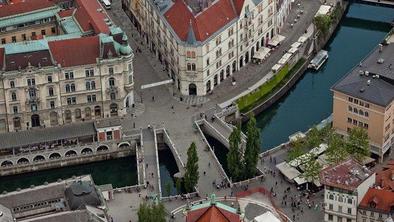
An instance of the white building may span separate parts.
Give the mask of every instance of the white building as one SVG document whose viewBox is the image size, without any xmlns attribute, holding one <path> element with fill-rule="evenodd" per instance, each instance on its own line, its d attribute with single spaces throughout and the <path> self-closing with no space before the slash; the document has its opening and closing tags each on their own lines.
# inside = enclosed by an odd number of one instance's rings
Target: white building
<svg viewBox="0 0 394 222">
<path fill-rule="evenodd" d="M 176 86 L 183 95 L 204 95 L 210 92 L 219 84 L 250 61 L 258 50 L 267 44 L 270 39 L 276 34 L 275 23 L 275 0 L 264 1 L 258 0 L 185 0 L 161 0 L 122 0 L 123 8 L 144 38 L 150 49 L 165 66 L 169 75 L 174 81 Z"/>
<path fill-rule="evenodd" d="M 356 222 L 357 216 L 357 207 L 368 190 L 375 182 L 375 174 L 352 159 L 350 159 L 338 164 L 324 169 L 320 174 L 321 183 L 325 186 L 324 199 L 325 206 L 324 211 L 324 222 Z"/>
</svg>

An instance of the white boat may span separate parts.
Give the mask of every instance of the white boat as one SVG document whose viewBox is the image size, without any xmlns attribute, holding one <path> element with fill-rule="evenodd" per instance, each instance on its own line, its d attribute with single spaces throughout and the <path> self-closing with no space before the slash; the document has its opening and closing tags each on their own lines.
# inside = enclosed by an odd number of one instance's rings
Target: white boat
<svg viewBox="0 0 394 222">
<path fill-rule="evenodd" d="M 314 69 L 315 70 L 319 70 L 320 68 L 328 58 L 328 52 L 324 50 L 320 50 L 317 55 L 312 59 L 308 66 L 308 68 Z"/>
</svg>

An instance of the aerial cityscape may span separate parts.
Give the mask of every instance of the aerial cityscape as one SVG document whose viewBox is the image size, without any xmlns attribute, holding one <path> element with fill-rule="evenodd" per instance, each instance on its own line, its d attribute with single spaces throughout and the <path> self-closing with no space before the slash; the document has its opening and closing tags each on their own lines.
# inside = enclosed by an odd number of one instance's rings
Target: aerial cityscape
<svg viewBox="0 0 394 222">
<path fill-rule="evenodd" d="M 394 0 L 0 0 L 0 222 L 225 222 L 394 222 Z"/>
</svg>

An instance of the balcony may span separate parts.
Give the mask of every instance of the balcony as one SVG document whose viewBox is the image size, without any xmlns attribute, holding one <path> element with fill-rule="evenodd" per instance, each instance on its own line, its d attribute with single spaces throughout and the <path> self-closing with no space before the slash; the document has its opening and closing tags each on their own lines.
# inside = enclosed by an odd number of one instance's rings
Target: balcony
<svg viewBox="0 0 394 222">
<path fill-rule="evenodd" d="M 108 86 L 110 87 L 106 89 L 106 93 L 108 94 L 113 93 L 118 93 L 118 87 L 114 86 Z"/>
<path fill-rule="evenodd" d="M 30 97 L 26 99 L 26 104 L 39 103 L 40 102 L 40 98 L 39 98 L 35 96 L 36 97 Z"/>
</svg>

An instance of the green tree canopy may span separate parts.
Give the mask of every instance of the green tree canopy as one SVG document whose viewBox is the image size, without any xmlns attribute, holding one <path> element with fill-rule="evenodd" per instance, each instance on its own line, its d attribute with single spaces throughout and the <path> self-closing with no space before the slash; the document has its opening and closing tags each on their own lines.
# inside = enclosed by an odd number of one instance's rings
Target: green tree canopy
<svg viewBox="0 0 394 222">
<path fill-rule="evenodd" d="M 311 182 L 319 180 L 319 174 L 322 169 L 322 168 L 321 164 L 316 161 L 316 156 L 314 155 L 309 155 L 308 159 L 305 164 L 305 168 L 304 171 L 301 176 L 306 180 L 309 182 Z"/>
<path fill-rule="evenodd" d="M 349 135 L 347 141 L 347 152 L 353 157 L 357 160 L 361 162 L 365 159 L 365 157 L 370 155 L 370 148 L 367 131 L 364 129 L 359 127 L 355 127 L 350 130 Z"/>
<path fill-rule="evenodd" d="M 139 207 L 139 209 L 137 213 L 139 222 L 165 222 L 166 220 L 167 213 L 166 212 L 163 204 L 161 203 L 153 204 L 149 204 L 145 202 L 142 202 Z"/>
<path fill-rule="evenodd" d="M 344 141 L 338 134 L 334 133 L 333 133 L 329 136 L 328 141 L 328 148 L 326 152 L 327 160 L 330 164 L 337 164 L 342 161 L 348 158 L 349 156 L 348 151 L 347 153 L 346 145 Z"/>
<path fill-rule="evenodd" d="M 310 129 L 311 130 L 307 133 L 306 140 L 307 148 L 311 149 L 320 145 L 321 141 L 321 136 L 319 131 L 315 126 Z"/>
<path fill-rule="evenodd" d="M 331 22 L 331 17 L 327 15 L 319 15 L 314 18 L 314 23 L 316 27 L 323 35 L 327 35 L 330 28 Z"/>
<path fill-rule="evenodd" d="M 260 137 L 259 130 L 256 125 L 256 120 L 254 116 L 250 116 L 250 118 L 247 124 L 247 140 L 246 147 L 244 155 L 244 174 L 243 174 L 245 179 L 248 178 L 254 177 L 256 174 L 256 169 L 258 161 L 258 156 L 260 149 Z"/>
<path fill-rule="evenodd" d="M 241 137 L 241 130 L 237 126 L 232 132 L 229 137 L 229 142 L 230 148 L 229 146 L 229 151 L 227 154 L 227 165 L 229 173 L 233 181 L 237 181 L 242 178 L 243 169 L 243 165 L 241 159 L 241 155 L 239 145 L 240 147 Z"/>
<path fill-rule="evenodd" d="M 198 162 L 198 157 L 195 143 L 193 142 L 188 149 L 187 154 L 187 160 L 184 179 L 185 184 L 185 188 L 187 192 L 192 192 L 194 188 L 195 185 L 197 185 L 199 177 Z"/>
<path fill-rule="evenodd" d="M 291 161 L 304 154 L 304 140 L 300 139 L 296 139 L 298 140 L 291 142 L 290 147 L 291 145 L 291 147 L 287 154 L 288 154 L 288 160 Z"/>
</svg>

